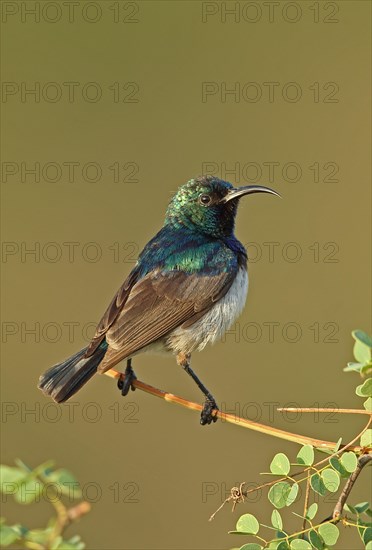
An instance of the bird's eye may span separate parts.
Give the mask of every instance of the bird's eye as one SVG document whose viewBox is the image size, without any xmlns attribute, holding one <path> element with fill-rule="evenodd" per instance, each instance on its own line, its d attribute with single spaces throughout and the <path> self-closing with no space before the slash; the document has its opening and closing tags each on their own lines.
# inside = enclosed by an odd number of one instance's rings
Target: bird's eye
<svg viewBox="0 0 372 550">
<path fill-rule="evenodd" d="M 204 206 L 208 206 L 212 200 L 210 195 L 206 194 L 200 194 L 199 197 L 199 202 Z"/>
</svg>

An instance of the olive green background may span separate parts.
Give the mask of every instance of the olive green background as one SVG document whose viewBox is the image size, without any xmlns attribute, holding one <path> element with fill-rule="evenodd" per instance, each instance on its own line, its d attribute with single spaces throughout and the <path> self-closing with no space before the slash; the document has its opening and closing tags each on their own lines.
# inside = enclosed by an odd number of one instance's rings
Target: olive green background
<svg viewBox="0 0 372 550">
<path fill-rule="evenodd" d="M 225 175 L 239 186 L 249 183 L 241 172 L 247 163 L 258 163 L 263 172 L 256 182 L 271 185 L 283 195 L 283 200 L 259 194 L 241 201 L 236 234 L 255 258 L 259 249 L 263 257 L 250 263 L 250 293 L 235 334 L 226 335 L 225 341 L 194 356 L 192 365 L 223 408 L 281 428 L 327 439 L 347 441 L 363 427 L 363 418 L 332 416 L 284 417 L 274 410 L 280 405 L 359 407 L 362 401 L 354 395 L 357 375 L 341 373 L 347 361 L 352 360 L 352 328 L 370 329 L 370 53 L 370 3 L 365 1 L 335 2 L 335 15 L 320 1 L 318 23 L 314 22 L 313 2 L 298 2 L 302 15 L 296 23 L 286 2 L 277 7 L 272 23 L 262 2 L 262 17 L 255 23 L 243 20 L 244 2 L 224 4 L 239 10 L 240 21 L 229 15 L 223 23 L 223 3 L 210 3 L 218 13 L 202 21 L 202 2 L 138 1 L 134 6 L 118 3 L 121 18 L 136 10 L 137 23 L 114 22 L 113 2 L 100 2 L 101 17 L 93 24 L 94 6 L 82 16 L 84 2 L 75 7 L 74 21 L 68 22 L 66 7 L 60 20 L 52 24 L 53 6 L 37 22 L 20 11 L 3 22 L 2 81 L 30 85 L 55 82 L 64 93 L 56 102 L 16 94 L 3 97 L 3 162 L 22 164 L 79 162 L 72 183 L 64 166 L 60 180 L 52 183 L 53 168 L 35 184 L 31 175 L 21 180 L 20 172 L 3 180 L 3 240 L 12 254 L 3 256 L 3 326 L 2 397 L 15 414 L 3 416 L 3 462 L 11 464 L 15 456 L 34 466 L 51 457 L 74 473 L 92 500 L 101 491 L 89 515 L 67 533 L 80 533 L 88 549 L 223 549 L 244 543 L 227 534 L 241 513 L 252 512 L 268 524 L 271 509 L 264 494 L 231 513 L 228 506 L 209 524 L 209 517 L 231 486 L 240 481 L 260 482 L 275 452 L 284 451 L 294 459 L 298 446 L 222 423 L 201 428 L 197 415 L 138 391 L 122 401 L 112 379 L 95 377 L 76 397 L 74 410 L 64 405 L 56 422 L 51 421 L 59 411 L 35 388 L 40 372 L 84 346 L 110 299 L 130 270 L 140 249 L 161 225 L 168 199 L 180 184 L 203 172 L 203 163 L 217 163 L 217 173 L 224 178 L 223 167 L 239 163 L 241 175 Z M 172 358 L 147 355 L 134 360 L 137 377 L 155 386 L 199 402 L 202 396 Z M 2 512 L 11 523 L 22 520 L 32 526 L 42 526 L 50 515 L 47 503 L 26 508 L 9 503 Z M 237 82 L 263 92 L 257 102 L 220 94 L 223 86 L 231 89 Z M 113 163 L 138 165 L 137 182 L 113 182 Z M 83 98 L 82 89 L 90 81 L 102 89 L 102 99 L 92 103 Z M 303 96 L 295 103 L 283 98 L 282 89 L 291 81 L 299 85 Z M 296 162 L 303 172 L 299 181 L 291 182 L 282 175 L 283 165 Z M 80 167 L 91 162 L 103 170 L 98 182 L 88 182 Z M 337 549 L 361 548 L 356 534 L 345 531 Z M 351 497 L 354 503 L 368 498 L 366 471 Z M 77 82 L 75 98 L 70 102 L 63 82 Z M 40 246 L 40 256 L 21 256 L 22 247 Z M 217 92 L 203 100 L 202 86 L 211 81 Z M 337 84 L 336 102 L 324 102 L 335 87 L 323 89 L 330 81 Z M 272 182 L 265 162 L 280 162 Z M 334 182 L 322 181 L 336 164 L 339 169 Z M 111 85 L 121 83 L 120 101 L 115 103 Z M 277 82 L 274 99 L 269 102 L 267 82 Z M 75 255 L 69 259 L 65 243 L 75 242 Z M 316 183 L 311 165 L 320 165 L 320 181 Z M 319 82 L 320 99 L 314 102 L 314 83 Z M 131 104 L 121 100 L 138 87 Z M 328 515 L 333 503 L 332 494 L 322 512 Z M 37 323 L 39 335 L 25 333 Z M 76 323 L 71 338 L 66 323 Z M 267 323 L 277 324 L 272 338 Z M 36 417 L 24 412 L 38 406 Z M 269 243 L 274 243 L 274 256 L 269 256 Z M 252 6 L 245 19 L 255 18 Z M 114 257 L 115 246 L 120 246 L 119 258 Z M 97 249 L 102 257 L 92 262 Z"/>
</svg>

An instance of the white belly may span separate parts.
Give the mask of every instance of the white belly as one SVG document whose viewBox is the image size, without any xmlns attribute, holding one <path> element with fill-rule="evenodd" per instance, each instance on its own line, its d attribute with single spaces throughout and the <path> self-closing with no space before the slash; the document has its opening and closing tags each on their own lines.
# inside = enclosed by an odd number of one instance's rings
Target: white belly
<svg viewBox="0 0 372 550">
<path fill-rule="evenodd" d="M 189 328 L 183 329 L 180 327 L 173 331 L 167 339 L 167 344 L 173 351 L 177 352 L 181 351 L 189 355 L 194 351 L 201 351 L 207 344 L 211 344 L 220 339 L 223 335 L 232 325 L 243 309 L 246 299 L 248 288 L 248 275 L 246 269 L 241 268 L 238 272 L 236 278 L 231 287 L 224 297 L 220 300 L 200 319 Z"/>
</svg>

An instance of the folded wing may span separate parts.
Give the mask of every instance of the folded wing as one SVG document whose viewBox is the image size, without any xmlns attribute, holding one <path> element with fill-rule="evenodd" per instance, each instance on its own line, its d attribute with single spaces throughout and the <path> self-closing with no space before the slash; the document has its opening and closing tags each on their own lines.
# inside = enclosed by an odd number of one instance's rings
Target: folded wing
<svg viewBox="0 0 372 550">
<path fill-rule="evenodd" d="M 176 328 L 184 323 L 188 326 L 198 319 L 216 302 L 224 296 L 229 289 L 236 275 L 236 270 L 231 270 L 217 274 L 210 274 L 198 275 L 177 270 L 171 271 L 156 270 L 137 281 L 135 275 L 127 280 L 118 292 L 99 324 L 95 336 L 87 353 L 92 353 L 105 337 L 109 347 L 99 368 L 100 373 L 107 371 L 124 358 L 129 357 L 146 346 L 166 336 Z"/>
</svg>

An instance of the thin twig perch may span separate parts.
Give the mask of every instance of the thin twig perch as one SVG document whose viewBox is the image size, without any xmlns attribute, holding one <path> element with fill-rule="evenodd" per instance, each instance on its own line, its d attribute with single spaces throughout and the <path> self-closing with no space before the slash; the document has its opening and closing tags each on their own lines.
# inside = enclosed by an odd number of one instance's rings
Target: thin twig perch
<svg viewBox="0 0 372 550">
<path fill-rule="evenodd" d="M 251 430 L 256 431 L 282 439 L 303 445 L 308 444 L 321 449 L 335 450 L 336 442 L 326 441 L 290 432 L 269 426 L 217 410 L 213 413 L 223 421 L 243 427 Z M 202 405 L 187 400 L 183 398 L 156 388 L 136 379 L 132 384 L 135 388 L 160 398 L 168 402 L 176 404 L 192 410 L 201 412 Z M 124 373 L 111 369 L 104 374 L 115 379 L 124 378 Z M 355 452 L 362 452 L 362 447 L 358 446 L 348 447 Z M 369 414 L 371 422 L 372 418 L 372 413 L 366 411 L 362 414 Z M 329 412 L 329 410 L 322 409 L 322 412 Z M 338 411 L 331 408 L 333 413 Z M 290 409 L 294 411 L 297 409 Z"/>
</svg>

